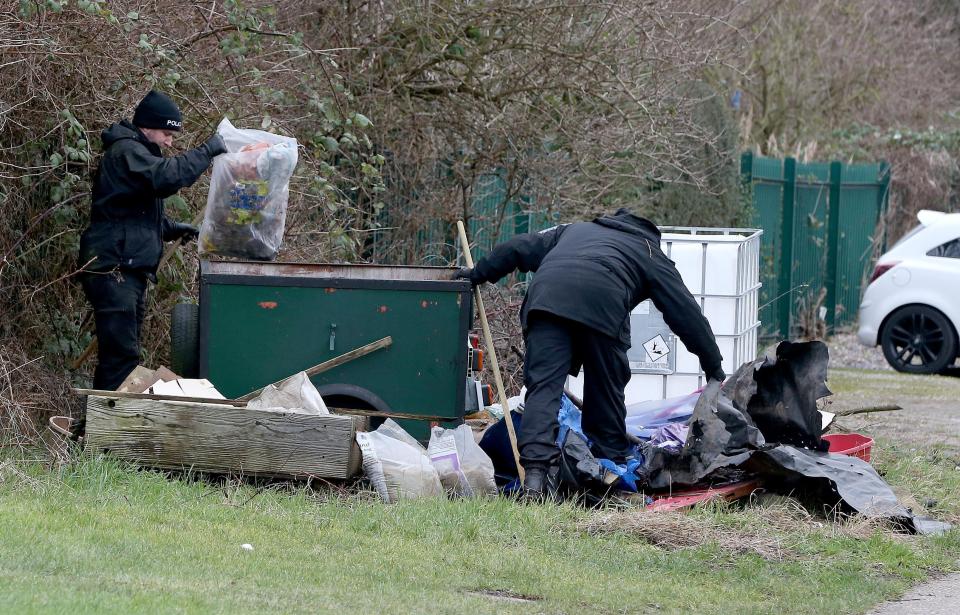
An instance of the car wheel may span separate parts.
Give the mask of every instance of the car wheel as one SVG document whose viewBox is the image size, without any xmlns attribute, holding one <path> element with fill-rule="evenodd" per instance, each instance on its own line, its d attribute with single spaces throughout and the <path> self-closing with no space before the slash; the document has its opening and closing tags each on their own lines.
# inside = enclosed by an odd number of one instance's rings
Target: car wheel
<svg viewBox="0 0 960 615">
<path fill-rule="evenodd" d="M 889 317 L 882 331 L 881 344 L 886 360 L 895 370 L 908 373 L 929 374 L 939 373 L 952 364 L 956 356 L 956 336 L 950 323 L 942 313 L 928 306 L 914 305 L 900 308 Z"/>
</svg>

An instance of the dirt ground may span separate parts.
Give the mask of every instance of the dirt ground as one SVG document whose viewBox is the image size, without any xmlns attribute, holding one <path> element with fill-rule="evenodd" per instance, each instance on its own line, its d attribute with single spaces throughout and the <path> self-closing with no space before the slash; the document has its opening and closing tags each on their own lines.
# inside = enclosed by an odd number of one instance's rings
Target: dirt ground
<svg viewBox="0 0 960 615">
<path fill-rule="evenodd" d="M 896 404 L 903 408 L 898 411 L 866 413 L 837 418 L 834 431 L 851 430 L 882 437 L 921 447 L 939 445 L 960 454 L 960 372 L 944 376 L 921 376 L 904 374 L 889 370 L 830 369 L 828 385 L 834 393 L 828 400 L 824 409 L 832 412 Z"/>
<path fill-rule="evenodd" d="M 954 366 L 946 376 L 922 376 L 903 374 L 895 371 L 887 364 L 879 347 L 865 347 L 858 342 L 855 334 L 849 332 L 835 335 L 826 341 L 830 352 L 830 378 L 827 384 L 835 394 L 828 400 L 826 410 L 833 411 L 895 404 L 903 407 L 901 411 L 868 413 L 838 419 L 835 431 L 851 430 L 907 443 L 912 446 L 928 446 L 937 444 L 960 453 L 960 366 Z"/>
</svg>

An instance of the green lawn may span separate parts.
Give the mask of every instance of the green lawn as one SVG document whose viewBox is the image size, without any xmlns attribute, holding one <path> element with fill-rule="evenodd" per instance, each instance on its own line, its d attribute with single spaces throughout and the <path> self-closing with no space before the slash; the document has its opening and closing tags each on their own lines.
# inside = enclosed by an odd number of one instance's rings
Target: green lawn
<svg viewBox="0 0 960 615">
<path fill-rule="evenodd" d="M 716 507 L 692 513 L 692 523 L 714 532 L 772 537 L 784 547 L 782 558 L 765 559 L 750 553 L 737 555 L 715 542 L 682 550 L 663 550 L 628 532 L 593 536 L 580 528 L 598 513 L 569 506 L 528 506 L 506 500 L 460 501 L 430 500 L 385 506 L 369 497 L 287 486 L 262 487 L 165 476 L 102 458 L 83 457 L 58 471 L 8 457 L 0 459 L 0 613 L 266 612 L 447 613 L 503 612 L 548 613 L 694 612 L 857 613 L 904 590 L 933 571 L 953 569 L 960 549 L 960 531 L 938 538 L 903 537 L 878 528 L 854 534 L 823 519 L 800 520 L 783 528 L 762 506 Z M 877 464 L 900 490 L 937 501 L 940 515 L 957 517 L 960 486 L 955 460 L 935 455 L 922 459 L 902 457 L 888 443 Z M 532 598 L 528 601 L 506 600 L 480 593 L 484 591 Z"/>
</svg>

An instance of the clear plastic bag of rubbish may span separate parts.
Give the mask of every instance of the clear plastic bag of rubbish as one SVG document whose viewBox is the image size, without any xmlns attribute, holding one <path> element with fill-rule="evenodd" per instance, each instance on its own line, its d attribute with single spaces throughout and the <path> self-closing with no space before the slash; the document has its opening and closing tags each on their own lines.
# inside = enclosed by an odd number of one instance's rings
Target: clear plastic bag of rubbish
<svg viewBox="0 0 960 615">
<path fill-rule="evenodd" d="M 199 251 L 202 256 L 215 255 L 260 260 L 272 260 L 277 256 L 283 237 L 289 190 L 289 182 L 297 162 L 298 155 L 296 139 L 259 130 L 235 128 L 229 120 L 223 118 L 217 130 L 226 143 L 228 153 L 218 156 L 214 160 L 207 206 L 199 237 Z"/>
<path fill-rule="evenodd" d="M 247 408 L 288 412 L 311 415 L 327 415 L 329 411 L 319 393 L 305 372 L 301 372 L 282 382 L 279 387 L 272 384 L 267 386 L 258 396 L 248 402 Z"/>
<path fill-rule="evenodd" d="M 494 476 L 494 466 L 489 456 L 480 448 L 475 439 L 471 428 L 467 425 L 461 425 L 455 429 L 445 429 L 441 427 L 434 427 L 431 432 L 431 438 L 427 448 L 427 453 L 438 473 L 442 485 L 447 492 L 464 497 L 474 497 L 497 494 L 497 488 Z"/>
<path fill-rule="evenodd" d="M 412 499 L 442 495 L 443 491 L 438 474 L 422 446 L 391 419 L 387 419 L 383 425 L 373 432 L 360 432 L 355 435 L 362 453 L 364 473 L 382 499 L 388 503 L 393 503 L 401 499 Z"/>
</svg>

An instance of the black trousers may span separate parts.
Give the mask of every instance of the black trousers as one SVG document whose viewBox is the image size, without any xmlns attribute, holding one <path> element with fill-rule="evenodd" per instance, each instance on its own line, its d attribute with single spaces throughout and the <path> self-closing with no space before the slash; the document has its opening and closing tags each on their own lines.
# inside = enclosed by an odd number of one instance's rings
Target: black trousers
<svg viewBox="0 0 960 615">
<path fill-rule="evenodd" d="M 147 280 L 143 274 L 132 272 L 114 271 L 103 273 L 84 273 L 81 281 L 84 292 L 94 310 L 96 331 L 98 343 L 98 362 L 95 370 L 93 388 L 103 390 L 116 390 L 140 361 L 140 334 L 144 317 L 145 295 Z"/>
<path fill-rule="evenodd" d="M 631 451 L 625 424 L 624 389 L 631 376 L 625 345 L 620 341 L 576 322 L 539 311 L 528 313 L 525 336 L 526 350 L 524 374 L 527 391 L 518 444 L 523 466 L 547 466 L 560 454 L 556 442 L 559 425 L 557 417 L 566 376 L 579 365 L 583 364 L 584 384 L 582 425 L 585 435 L 592 441 L 593 454 L 619 462 L 624 461 Z"/>
</svg>

